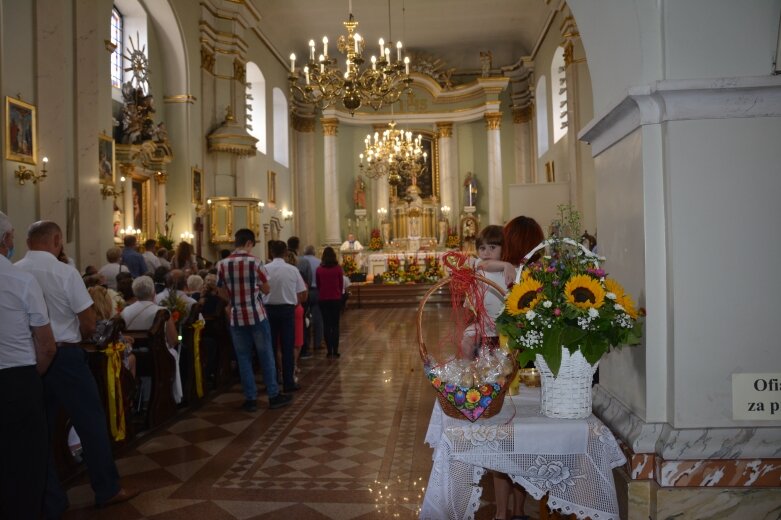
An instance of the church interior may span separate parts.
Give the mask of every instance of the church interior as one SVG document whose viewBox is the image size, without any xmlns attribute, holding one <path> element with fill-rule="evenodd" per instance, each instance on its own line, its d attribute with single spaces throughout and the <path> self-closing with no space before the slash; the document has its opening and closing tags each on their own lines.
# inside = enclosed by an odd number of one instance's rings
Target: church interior
<svg viewBox="0 0 781 520">
<path fill-rule="evenodd" d="M 78 457 L 60 459 L 71 506 L 64 518 L 356 519 L 463 517 L 425 509 L 424 498 L 436 472 L 428 430 L 437 398 L 420 364 L 416 319 L 425 335 L 438 338 L 448 329 L 447 296 L 418 308 L 423 293 L 441 278 L 442 255 L 455 249 L 476 256 L 476 237 L 487 225 L 503 226 L 521 214 L 536 219 L 547 237 L 565 206 L 580 215 L 578 238 L 607 259 L 604 269 L 620 280 L 645 312 L 642 344 L 603 355 L 592 394 L 594 416 L 616 442 L 623 462 L 607 469 L 617 509 L 604 515 L 556 508 L 555 500 L 530 493 L 523 513 L 536 518 L 595 518 L 781 519 L 781 352 L 775 327 L 781 277 L 770 273 L 781 253 L 781 154 L 781 0 L 492 0 L 0 0 L 0 88 L 3 98 L 1 209 L 16 226 L 15 261 L 26 256 L 25 231 L 32 222 L 51 219 L 62 227 L 65 253 L 80 272 L 105 264 L 106 252 L 131 236 L 173 249 L 181 242 L 191 243 L 199 264 L 210 267 L 233 245 L 235 231 L 248 227 L 258 239 L 253 254 L 266 261 L 269 241 L 299 237 L 301 249 L 334 247 L 352 283 L 341 323 L 341 359 L 335 360 L 313 345 L 313 358 L 300 360 L 300 389 L 287 409 L 241 411 L 241 387 L 235 373 L 132 439 L 116 443 L 114 454 L 124 485 L 142 490 L 137 498 L 99 511 Z M 493 482 L 477 464 L 470 493 L 444 502 L 465 501 L 465 518 L 506 518 L 495 509 Z"/>
</svg>

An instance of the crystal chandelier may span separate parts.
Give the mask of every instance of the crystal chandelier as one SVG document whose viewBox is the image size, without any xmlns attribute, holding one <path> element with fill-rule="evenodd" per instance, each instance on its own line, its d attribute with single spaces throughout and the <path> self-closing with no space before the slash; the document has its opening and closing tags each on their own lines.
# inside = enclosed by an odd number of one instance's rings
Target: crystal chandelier
<svg viewBox="0 0 781 520">
<path fill-rule="evenodd" d="M 395 103 L 404 91 L 409 90 L 412 81 L 409 76 L 409 57 L 402 58 L 402 44 L 399 40 L 395 45 L 396 54 L 394 62 L 391 41 L 386 45 L 383 39 L 379 38 L 379 57 L 372 55 L 370 59 L 371 67 L 362 68 L 365 40 L 355 31 L 358 25 L 354 18 L 350 7 L 349 20 L 343 23 L 347 31 L 347 35 L 340 35 L 337 41 L 337 50 L 346 56 L 346 71 L 339 68 L 336 57 L 328 53 L 328 39 L 325 35 L 322 39 L 322 54 L 317 54 L 315 40 L 309 40 L 309 59 L 301 72 L 295 67 L 296 59 L 295 53 L 290 55 L 290 72 L 288 78 L 292 96 L 298 102 L 315 105 L 322 109 L 332 106 L 338 101 L 352 114 L 362 105 L 368 104 L 376 111 L 385 104 Z"/>
<path fill-rule="evenodd" d="M 413 183 L 421 174 L 425 167 L 427 156 L 422 147 L 422 137 L 420 133 L 414 140 L 412 132 L 395 129 L 396 121 L 391 121 L 388 128 L 381 135 L 378 131 L 365 137 L 365 149 L 363 153 L 359 154 L 361 171 L 370 178 L 377 179 L 387 175 L 389 185 L 398 186 L 404 178 L 412 179 Z"/>
</svg>

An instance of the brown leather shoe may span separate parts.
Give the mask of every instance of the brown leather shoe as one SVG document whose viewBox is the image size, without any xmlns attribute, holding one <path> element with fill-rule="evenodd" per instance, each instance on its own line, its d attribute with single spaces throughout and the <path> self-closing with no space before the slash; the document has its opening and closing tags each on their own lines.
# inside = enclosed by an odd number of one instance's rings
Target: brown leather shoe
<svg viewBox="0 0 781 520">
<path fill-rule="evenodd" d="M 134 489 L 129 489 L 121 488 L 119 492 L 106 502 L 100 504 L 96 504 L 96 508 L 103 508 L 128 501 L 134 498 L 140 494 L 140 490 Z"/>
</svg>

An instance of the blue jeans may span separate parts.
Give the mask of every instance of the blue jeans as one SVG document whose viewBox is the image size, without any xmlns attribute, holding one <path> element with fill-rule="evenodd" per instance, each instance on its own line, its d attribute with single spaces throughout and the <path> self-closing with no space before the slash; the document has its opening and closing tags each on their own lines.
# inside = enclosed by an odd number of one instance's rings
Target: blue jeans
<svg viewBox="0 0 781 520">
<path fill-rule="evenodd" d="M 256 325 L 238 326 L 231 326 L 230 330 L 237 359 L 241 382 L 246 400 L 254 401 L 257 397 L 257 391 L 252 363 L 253 357 L 253 347 L 257 353 L 267 391 L 269 398 L 276 397 L 279 393 L 275 370 L 274 352 L 272 347 L 269 320 L 265 319 Z"/>
</svg>

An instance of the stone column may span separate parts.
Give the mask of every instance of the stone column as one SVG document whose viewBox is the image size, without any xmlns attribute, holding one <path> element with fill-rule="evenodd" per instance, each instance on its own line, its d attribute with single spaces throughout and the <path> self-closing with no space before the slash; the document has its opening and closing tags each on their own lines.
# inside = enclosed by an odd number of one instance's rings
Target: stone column
<svg viewBox="0 0 781 520">
<path fill-rule="evenodd" d="M 154 177 L 156 189 L 156 201 L 157 205 L 155 213 L 155 221 L 160 224 L 161 231 L 164 231 L 164 227 L 166 219 L 166 185 L 168 178 L 168 173 L 161 171 L 157 171 Z M 188 222 L 185 229 L 178 228 L 178 232 L 191 231 L 192 224 Z M 177 242 L 177 237 L 174 235 L 174 241 Z M 155 238 L 153 237 L 144 237 L 147 238 Z"/>
<path fill-rule="evenodd" d="M 324 206 L 325 236 L 324 243 L 330 245 L 337 245 L 341 243 L 339 200 L 339 194 L 337 170 L 337 151 L 336 144 L 338 125 L 338 118 L 322 118 L 321 123 L 323 128 L 324 142 Z"/>
<path fill-rule="evenodd" d="M 488 187 L 486 196 L 483 200 L 488 202 L 488 224 L 502 225 L 503 221 L 503 201 L 500 129 L 502 112 L 489 112 L 484 115 L 486 121 L 487 135 L 488 177 Z"/>
<path fill-rule="evenodd" d="M 533 152 L 531 146 L 531 105 L 524 106 L 526 107 L 513 109 L 512 116 L 513 114 L 514 139 L 515 177 L 516 183 L 524 184 L 533 182 L 532 178 L 531 163 L 531 156 Z"/>
<path fill-rule="evenodd" d="M 455 209 L 457 206 L 457 200 L 454 200 L 452 186 L 457 176 L 454 175 L 451 158 L 451 147 L 453 128 L 453 122 L 436 122 L 439 151 L 440 181 L 440 206 L 445 205 Z"/>
<path fill-rule="evenodd" d="M 314 132 L 315 122 L 314 118 L 293 114 L 292 121 L 294 139 L 295 167 L 293 174 L 296 180 L 295 184 L 296 188 L 294 206 L 297 212 L 298 231 L 302 247 L 318 242 L 316 222 L 315 177 L 314 152 Z"/>
<path fill-rule="evenodd" d="M 573 39 L 578 38 L 578 34 L 575 30 L 570 32 L 564 47 L 565 70 L 567 97 L 567 127 L 568 169 L 570 173 L 569 183 L 571 204 L 582 213 L 584 207 L 581 150 L 577 134 L 580 124 L 576 102 L 578 90 L 578 65 L 573 56 Z"/>
</svg>

